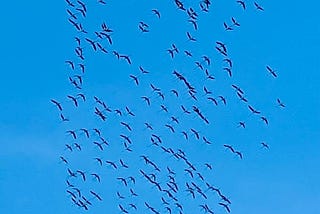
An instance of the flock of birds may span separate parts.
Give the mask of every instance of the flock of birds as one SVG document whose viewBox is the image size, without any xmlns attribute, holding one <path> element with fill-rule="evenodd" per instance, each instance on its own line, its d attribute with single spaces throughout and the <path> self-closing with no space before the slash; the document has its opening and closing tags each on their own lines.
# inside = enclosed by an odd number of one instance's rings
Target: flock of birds
<svg viewBox="0 0 320 214">
<path fill-rule="evenodd" d="M 209 53 L 198 57 L 189 49 L 183 47 L 183 43 L 178 45 L 173 43 L 162 49 L 163 53 L 168 55 L 167 59 L 174 63 L 177 55 L 183 55 L 185 61 L 191 62 L 194 66 L 191 72 L 182 72 L 175 69 L 165 74 L 165 78 L 175 81 L 175 85 L 168 84 L 162 87 L 157 86 L 157 80 L 149 78 L 153 72 L 136 63 L 129 54 L 124 54 L 114 49 L 114 30 L 103 21 L 99 28 L 92 33 L 83 26 L 90 8 L 84 0 L 65 0 L 69 23 L 76 33 L 75 40 L 76 46 L 74 50 L 75 55 L 65 62 L 70 72 L 68 78 L 73 94 L 68 94 L 65 99 L 51 99 L 51 103 L 56 107 L 60 121 L 68 127 L 65 131 L 66 137 L 63 153 L 60 157 L 60 163 L 66 166 L 66 196 L 74 207 L 84 210 L 90 210 L 100 202 L 106 204 L 110 210 L 117 210 L 122 213 L 208 213 L 231 212 L 231 200 L 217 185 L 212 183 L 213 164 L 194 159 L 186 150 L 199 152 L 203 149 L 219 143 L 212 140 L 212 136 L 210 111 L 217 111 L 228 106 L 227 96 L 215 93 L 210 88 L 217 79 L 210 69 L 212 65 L 212 58 Z M 128 80 L 132 82 L 132 89 L 141 88 L 141 95 L 131 94 L 134 104 L 124 101 L 124 106 L 110 107 L 104 99 L 95 94 L 91 96 L 86 91 L 85 74 L 91 70 L 86 67 L 86 56 L 99 53 L 104 54 L 109 57 L 115 59 L 114 63 L 126 62 L 130 68 L 137 67 L 137 72 L 128 75 Z M 187 5 L 181 0 L 172 0 L 171 6 L 177 8 L 176 13 L 187 15 L 186 23 L 191 29 L 185 33 L 189 43 L 201 43 L 193 34 L 201 29 L 198 23 L 200 15 L 210 13 L 212 1 L 202 0 L 196 4 Z M 230 87 L 239 101 L 239 105 L 246 106 L 249 115 L 245 120 L 235 122 L 235 129 L 248 129 L 246 122 L 250 119 L 269 127 L 269 120 L 263 113 L 252 105 L 242 88 L 236 84 L 231 84 Z M 229 55 L 228 47 L 223 41 L 216 41 L 213 50 L 222 60 L 222 71 L 226 72 L 225 78 L 232 78 L 234 63 Z M 77 110 L 87 104 L 92 111 L 87 114 L 95 121 L 96 127 L 83 127 L 76 121 L 74 125 L 69 113 Z M 240 10 L 254 9 L 263 14 L 264 8 L 259 3 L 237 0 Z M 241 161 L 245 155 L 233 145 L 220 143 L 223 149 Z M 230 22 L 223 22 L 224 31 L 230 31 L 240 27 L 240 23 L 233 16 Z M 153 34 L 147 21 L 140 21 L 137 25 L 137 31 L 146 34 Z M 166 11 L 150 8 L 150 13 L 157 19 L 162 19 Z M 279 74 L 268 64 L 265 68 L 272 78 L 277 78 Z M 276 108 L 285 109 L 285 105 L 279 98 L 274 97 Z M 97 6 L 108 7 L 108 1 L 98 0 Z M 265 142 L 260 142 L 262 149 L 268 150 L 270 145 Z M 117 200 L 116 204 L 109 203 Z"/>
</svg>

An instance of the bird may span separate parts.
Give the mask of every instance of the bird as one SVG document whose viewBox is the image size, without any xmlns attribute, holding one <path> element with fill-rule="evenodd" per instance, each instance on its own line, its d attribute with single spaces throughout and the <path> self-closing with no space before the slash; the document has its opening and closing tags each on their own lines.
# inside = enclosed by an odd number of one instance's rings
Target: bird
<svg viewBox="0 0 320 214">
<path fill-rule="evenodd" d="M 207 163 L 205 163 L 205 165 L 208 169 L 212 170 L 213 168 L 211 164 Z"/>
<path fill-rule="evenodd" d="M 69 0 L 66 0 L 66 2 L 68 5 L 68 6 L 72 7 L 76 6 Z"/>
<path fill-rule="evenodd" d="M 192 53 L 189 51 L 185 50 L 184 52 L 186 56 L 191 57 L 192 57 Z"/>
<path fill-rule="evenodd" d="M 92 176 L 100 183 L 101 180 L 99 175 L 95 173 L 91 173 Z"/>
<path fill-rule="evenodd" d="M 234 17 L 231 18 L 231 19 L 234 26 L 240 27 L 240 24 L 238 23 Z"/>
<path fill-rule="evenodd" d="M 56 105 L 59 110 L 62 111 L 63 110 L 61 104 L 57 101 L 53 99 L 51 99 L 51 102 Z"/>
<path fill-rule="evenodd" d="M 141 98 L 146 102 L 149 107 L 151 104 L 150 98 L 146 96 L 142 96 Z"/>
<path fill-rule="evenodd" d="M 237 0 L 237 4 L 238 2 L 244 10 L 246 9 L 246 5 L 244 1 L 240 0 Z"/>
<path fill-rule="evenodd" d="M 174 127 L 168 124 L 165 124 L 165 128 L 166 126 L 173 134 L 175 132 L 174 128 L 172 128 Z"/>
<path fill-rule="evenodd" d="M 179 97 L 179 94 L 177 90 L 173 89 L 170 91 L 177 97 Z"/>
<path fill-rule="evenodd" d="M 67 95 L 67 98 L 71 99 L 76 107 L 78 107 L 78 103 L 76 98 L 70 95 Z"/>
<path fill-rule="evenodd" d="M 281 108 L 285 108 L 285 104 L 281 102 L 281 101 L 278 97 L 277 100 L 278 106 L 283 107 Z"/>
<path fill-rule="evenodd" d="M 124 213 L 129 213 L 120 203 L 118 206 L 121 212 Z"/>
<path fill-rule="evenodd" d="M 160 16 L 161 16 L 159 11 L 156 9 L 152 9 L 152 11 L 160 20 Z"/>
<path fill-rule="evenodd" d="M 120 60 L 121 58 L 126 60 L 128 64 L 132 65 L 130 64 L 132 64 L 130 57 L 127 55 L 120 55 Z"/>
<path fill-rule="evenodd" d="M 103 164 L 102 159 L 100 158 L 96 158 L 98 157 L 94 158 L 94 160 L 96 160 L 100 165 L 101 167 Z"/>
<path fill-rule="evenodd" d="M 120 159 L 120 165 L 124 168 L 129 168 L 127 164 L 124 163 L 122 159 Z"/>
<path fill-rule="evenodd" d="M 260 114 L 261 112 L 256 110 L 250 105 L 248 105 L 249 110 L 254 114 Z"/>
<path fill-rule="evenodd" d="M 225 106 L 226 104 L 226 99 L 222 96 L 221 95 L 217 97 L 221 98 L 220 99 L 224 104 Z"/>
<path fill-rule="evenodd" d="M 68 164 L 67 158 L 66 160 L 63 156 L 60 156 L 61 161 L 65 163 L 66 164 Z"/>
<path fill-rule="evenodd" d="M 192 133 L 193 132 L 197 139 L 201 139 L 200 138 L 199 132 L 192 128 L 190 129 Z"/>
<path fill-rule="evenodd" d="M 212 97 L 208 97 L 207 99 L 211 101 L 217 106 L 218 104 L 217 100 Z"/>
<path fill-rule="evenodd" d="M 220 202 L 218 204 L 224 207 L 228 213 L 230 213 L 230 209 L 227 204 Z"/>
<path fill-rule="evenodd" d="M 80 174 L 84 182 L 85 180 L 86 182 L 86 177 L 84 172 L 80 170 L 75 171 Z"/>
<path fill-rule="evenodd" d="M 240 127 L 245 128 L 246 126 L 245 127 L 245 122 L 241 121 L 240 120 L 238 127 Z"/>
<path fill-rule="evenodd" d="M 203 139 L 205 143 L 210 145 L 211 143 L 207 138 L 203 136 L 203 138 L 201 139 Z"/>
<path fill-rule="evenodd" d="M 270 66 L 266 66 L 267 71 L 275 78 L 277 77 L 277 73 L 276 75 L 275 70 L 273 70 Z"/>
<path fill-rule="evenodd" d="M 255 6 L 257 10 L 264 11 L 264 8 L 260 6 L 257 2 L 254 2 L 254 6 Z"/>
<path fill-rule="evenodd" d="M 224 66 L 223 70 L 227 71 L 227 72 L 230 78 L 231 76 L 232 78 L 232 72 L 231 68 L 225 67 Z"/>
<path fill-rule="evenodd" d="M 235 151 L 232 146 L 225 144 L 224 147 L 228 149 L 232 152 L 235 153 Z"/>
<path fill-rule="evenodd" d="M 204 85 L 203 89 L 205 93 L 205 95 L 207 95 L 212 94 L 211 90 L 210 92 Z"/>
<path fill-rule="evenodd" d="M 138 77 L 133 75 L 129 75 L 129 76 L 133 81 L 134 79 L 135 84 L 138 85 L 139 85 Z"/>
<path fill-rule="evenodd" d="M 72 130 L 68 130 L 68 131 L 65 132 L 69 134 L 75 139 L 77 139 L 77 137 L 76 132 Z"/>
<path fill-rule="evenodd" d="M 90 193 L 96 198 L 101 201 L 102 201 L 102 199 L 98 194 L 91 190 L 90 189 Z"/>
<path fill-rule="evenodd" d="M 107 160 L 106 163 L 110 165 L 115 169 L 117 169 L 117 166 L 114 162 L 110 161 Z"/>
<path fill-rule="evenodd" d="M 264 142 L 261 142 L 262 147 L 268 149 L 269 149 L 269 145 Z"/>
<path fill-rule="evenodd" d="M 260 117 L 263 122 L 267 125 L 269 124 L 269 123 L 266 117 L 262 116 Z"/>
<path fill-rule="evenodd" d="M 197 40 L 193 37 L 192 36 L 189 32 L 185 33 L 187 34 L 187 37 L 189 41 L 196 42 Z"/>
<path fill-rule="evenodd" d="M 239 156 L 241 160 L 242 158 L 243 160 L 243 156 L 241 152 L 237 151 L 235 151 L 235 154 Z"/>
<path fill-rule="evenodd" d="M 71 121 L 69 119 L 65 117 L 62 113 L 60 113 L 60 117 L 62 122 L 66 122 Z"/>
<path fill-rule="evenodd" d="M 68 64 L 69 64 L 69 65 L 73 71 L 75 69 L 75 65 L 74 65 L 73 61 L 69 60 L 64 61 Z"/>
<path fill-rule="evenodd" d="M 181 107 L 183 111 L 183 113 L 190 114 L 192 113 L 186 109 L 182 104 Z"/>
<path fill-rule="evenodd" d="M 140 70 L 142 74 L 149 74 L 150 72 L 146 70 L 141 66 L 139 66 L 139 70 Z"/>
<path fill-rule="evenodd" d="M 124 126 L 130 131 L 132 131 L 132 129 L 130 125 L 124 122 L 120 122 L 120 124 Z"/>
<path fill-rule="evenodd" d="M 224 29 L 227 31 L 231 31 L 234 29 L 225 22 L 222 24 L 224 25 Z"/>
</svg>

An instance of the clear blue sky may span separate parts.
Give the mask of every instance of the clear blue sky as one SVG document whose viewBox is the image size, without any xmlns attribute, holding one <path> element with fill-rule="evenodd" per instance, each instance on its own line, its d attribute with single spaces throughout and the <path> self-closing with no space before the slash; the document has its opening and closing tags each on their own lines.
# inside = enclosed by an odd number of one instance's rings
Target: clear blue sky
<svg viewBox="0 0 320 214">
<path fill-rule="evenodd" d="M 144 154 L 161 167 L 157 180 L 165 187 L 166 165 L 174 168 L 179 174 L 176 179 L 181 189 L 177 195 L 184 206 L 184 213 L 200 213 L 199 204 L 207 203 L 217 213 L 226 213 L 219 204 L 220 198 L 209 192 L 210 200 L 204 201 L 199 194 L 194 201 L 185 191 L 185 182 L 191 180 L 183 170 L 187 168 L 181 161 L 177 161 L 150 145 L 150 132 L 144 128 L 143 122 L 149 121 L 155 128 L 154 132 L 164 139 L 164 146 L 183 149 L 207 181 L 220 188 L 231 201 L 230 210 L 234 213 L 262 214 L 305 213 L 315 214 L 320 213 L 319 157 L 320 121 L 320 63 L 319 52 L 320 46 L 319 1 L 283 2 L 259 1 L 266 11 L 257 11 L 249 0 L 245 11 L 234 1 L 214 1 L 208 14 L 199 12 L 199 30 L 194 31 L 184 12 L 177 10 L 173 1 L 137 0 L 120 1 L 108 0 L 105 6 L 87 0 L 87 16 L 82 25 L 90 32 L 85 37 L 92 38 L 104 20 L 113 30 L 113 46 L 105 45 L 110 54 L 95 53 L 85 40 L 81 41 L 84 48 L 86 69 L 82 91 L 87 97 L 86 103 L 79 101 L 79 107 L 75 108 L 67 96 L 79 93 L 68 83 L 68 76 L 73 74 L 65 60 L 78 62 L 73 50 L 77 46 L 73 36 L 81 36 L 68 21 L 67 4 L 63 1 L 3 1 L 0 14 L 0 25 L 2 29 L 0 38 L 0 109 L 0 213 L 94 213 L 120 213 L 118 203 L 127 208 L 130 202 L 139 206 L 137 211 L 130 209 L 130 213 L 147 213 L 144 201 L 165 214 L 160 198 L 165 194 L 160 193 L 141 176 L 139 169 L 149 172 L 153 172 L 151 167 L 145 165 L 139 155 Z M 103 197 L 102 203 L 92 199 L 93 206 L 87 212 L 75 206 L 66 191 L 67 168 L 86 171 L 88 177 L 85 183 L 79 177 L 72 181 L 90 198 L 88 191 L 93 190 Z M 75 143 L 64 131 L 85 128 L 90 129 L 99 127 L 110 144 L 102 153 L 91 143 L 98 138 L 87 139 L 81 134 L 76 141 L 84 148 L 81 152 L 65 150 L 65 144 Z M 124 110 L 127 105 L 137 116 L 133 118 L 126 115 L 120 118 L 114 113 L 108 114 L 107 122 L 102 122 L 94 113 L 94 96 L 101 98 L 113 109 Z M 164 125 L 169 122 L 171 114 L 180 118 L 180 124 L 175 126 L 177 132 L 194 128 L 213 142 L 207 146 L 190 134 L 188 142 L 184 140 L 180 133 L 172 134 Z M 269 119 L 269 126 L 264 125 L 260 118 L 250 114 L 247 105 L 238 100 L 230 84 L 240 85 L 251 104 Z M 233 62 L 233 75 L 231 79 L 222 69 L 225 64 L 215 49 L 215 41 L 222 41 L 227 45 L 229 55 Z M 195 102 L 188 96 L 182 84 L 171 75 L 174 69 L 187 76 L 197 89 L 199 101 Z M 196 104 L 210 120 L 210 125 L 206 125 L 195 116 L 183 116 L 180 104 L 190 107 Z M 202 72 L 195 64 L 204 55 L 210 56 L 212 63 L 208 68 L 217 79 L 211 82 L 206 80 Z M 130 169 L 114 170 L 105 164 L 101 167 L 92 159 L 99 156 L 106 160 L 125 160 Z M 213 91 L 214 96 L 222 95 L 227 98 L 227 104 L 215 106 L 207 102 L 202 90 L 203 85 Z M 138 198 L 129 197 L 129 191 L 116 178 L 122 176 L 127 177 L 133 175 L 137 180 L 137 184 L 130 186 L 138 192 Z M 161 99 L 151 92 L 150 83 L 160 88 L 166 96 L 164 104 L 169 107 L 169 114 L 160 111 Z M 60 100 L 64 108 L 63 113 L 71 120 L 67 123 L 61 123 L 58 110 L 49 99 Z M 128 134 L 133 140 L 132 153 L 125 152 L 119 134 Z M 130 74 L 139 75 L 139 66 L 143 66 L 151 74 L 138 76 L 141 84 L 137 87 L 129 78 Z M 233 16 L 242 25 L 231 32 L 224 31 L 223 22 L 230 23 Z M 132 65 L 128 65 L 124 60 L 118 60 L 111 53 L 113 49 L 131 57 Z M 245 155 L 242 161 L 224 148 L 224 144 L 231 145 Z M 174 42 L 181 52 L 172 60 L 166 51 Z M 140 20 L 148 24 L 150 32 L 141 34 L 138 27 Z M 266 71 L 266 64 L 275 69 L 278 77 L 274 78 Z M 135 130 L 130 134 L 119 122 L 128 122 Z M 150 108 L 141 100 L 140 96 L 151 96 Z M 99 173 L 102 179 L 100 184 L 89 175 L 94 172 Z M 186 59 L 183 50 L 193 50 L 193 59 Z M 194 44 L 187 40 L 186 31 L 198 39 Z M 277 107 L 276 98 L 281 99 L 287 106 L 283 109 Z M 189 0 L 184 0 L 186 7 L 192 6 L 198 10 L 198 5 Z M 169 92 L 177 88 L 181 93 L 178 100 Z M 67 166 L 60 161 L 59 156 L 65 156 L 70 162 Z M 150 11 L 157 8 L 161 14 L 160 20 Z M 246 122 L 246 129 L 237 128 L 239 120 Z M 260 147 L 263 140 L 270 146 L 269 151 Z M 206 161 L 213 165 L 212 172 L 203 166 Z M 116 191 L 126 196 L 124 200 L 117 199 Z"/>
</svg>

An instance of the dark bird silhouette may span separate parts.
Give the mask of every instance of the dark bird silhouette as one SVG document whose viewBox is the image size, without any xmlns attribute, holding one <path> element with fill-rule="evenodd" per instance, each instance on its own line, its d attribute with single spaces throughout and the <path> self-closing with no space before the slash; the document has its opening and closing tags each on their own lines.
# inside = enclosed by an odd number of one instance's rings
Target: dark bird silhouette
<svg viewBox="0 0 320 214">
<path fill-rule="evenodd" d="M 85 180 L 86 182 L 86 177 L 84 172 L 79 170 L 75 171 L 80 174 L 84 182 Z"/>
<path fill-rule="evenodd" d="M 261 115 L 261 119 L 267 126 L 269 123 L 266 117 L 262 116 Z"/>
<path fill-rule="evenodd" d="M 237 91 L 237 96 L 238 96 L 240 100 L 247 103 L 249 101 L 242 95 L 244 94 L 242 94 L 238 92 Z"/>
<path fill-rule="evenodd" d="M 258 4 L 259 3 L 254 2 L 254 6 L 255 6 L 257 10 L 264 11 L 264 8 Z"/>
<path fill-rule="evenodd" d="M 281 108 L 285 108 L 285 104 L 281 102 L 281 101 L 278 97 L 277 100 L 278 106 L 283 107 Z"/>
<path fill-rule="evenodd" d="M 197 139 L 201 139 L 200 138 L 199 132 L 192 128 L 190 129 L 193 134 L 194 134 Z"/>
<path fill-rule="evenodd" d="M 238 23 L 234 17 L 231 18 L 231 19 L 234 26 L 240 27 L 239 21 Z"/>
<path fill-rule="evenodd" d="M 66 164 L 68 164 L 68 161 L 62 156 L 60 156 L 61 161 L 65 163 Z"/>
<path fill-rule="evenodd" d="M 122 159 L 120 159 L 120 165 L 125 168 L 129 168 L 127 164 L 124 163 Z"/>
<path fill-rule="evenodd" d="M 120 55 L 120 60 L 121 58 L 126 60 L 128 64 L 132 65 L 130 64 L 132 64 L 130 57 L 127 55 Z"/>
<path fill-rule="evenodd" d="M 75 65 L 74 65 L 73 61 L 69 60 L 64 61 L 71 66 L 70 67 L 72 68 L 73 71 L 75 69 Z"/>
<path fill-rule="evenodd" d="M 85 38 L 85 39 L 92 47 L 95 52 L 97 49 L 95 42 L 95 41 L 92 40 L 88 38 Z"/>
<path fill-rule="evenodd" d="M 129 124 L 128 124 L 124 122 L 120 122 L 120 124 L 124 126 L 130 131 L 132 131 L 132 129 Z"/>
<path fill-rule="evenodd" d="M 229 77 L 232 77 L 232 72 L 231 68 L 225 67 L 222 69 L 224 70 L 228 73 Z"/>
<path fill-rule="evenodd" d="M 101 158 L 94 158 L 94 160 L 96 160 L 100 165 L 101 167 L 103 163 Z"/>
<path fill-rule="evenodd" d="M 273 70 L 270 66 L 266 66 L 267 71 L 274 77 L 276 78 L 277 77 L 277 73 L 276 75 L 275 70 Z"/>
<path fill-rule="evenodd" d="M 159 19 L 160 17 L 161 16 L 159 11 L 156 9 L 152 9 L 152 11 Z"/>
<path fill-rule="evenodd" d="M 226 104 L 226 99 L 222 96 L 221 95 L 217 97 L 221 98 L 220 99 L 224 104 L 225 106 Z"/>
<path fill-rule="evenodd" d="M 150 72 L 146 70 L 141 66 L 139 66 L 139 70 L 140 70 L 142 74 L 149 74 Z"/>
<path fill-rule="evenodd" d="M 101 180 L 99 175 L 95 173 L 91 173 L 91 174 L 100 184 Z"/>
<path fill-rule="evenodd" d="M 173 127 L 174 126 L 168 125 L 170 124 L 165 124 L 165 128 L 166 126 L 169 130 L 170 128 L 170 130 L 173 134 L 175 131 Z"/>
<path fill-rule="evenodd" d="M 124 213 L 129 213 L 120 203 L 118 206 L 121 212 Z"/>
<path fill-rule="evenodd" d="M 190 22 L 193 26 L 195 30 L 198 30 L 198 26 L 196 21 L 192 19 L 188 20 L 188 22 Z"/>
<path fill-rule="evenodd" d="M 268 149 L 269 149 L 269 145 L 264 142 L 261 142 L 262 147 Z"/>
<path fill-rule="evenodd" d="M 252 106 L 248 105 L 249 110 L 254 114 L 260 114 L 261 112 L 254 109 Z"/>
<path fill-rule="evenodd" d="M 136 85 L 139 85 L 138 77 L 133 75 L 129 75 L 130 78 L 133 79 Z"/>
<path fill-rule="evenodd" d="M 72 130 L 68 130 L 68 131 L 65 132 L 69 134 L 75 139 L 77 139 L 77 137 L 76 132 Z"/>
<path fill-rule="evenodd" d="M 62 122 L 66 122 L 71 121 L 67 118 L 61 113 L 60 116 L 60 118 Z"/>
<path fill-rule="evenodd" d="M 212 144 L 207 138 L 203 136 L 203 138 L 202 138 L 205 143 L 210 145 L 211 144 Z"/>
<path fill-rule="evenodd" d="M 62 111 L 62 107 L 60 103 L 58 101 L 51 99 L 51 102 L 55 104 L 60 111 Z"/>
<path fill-rule="evenodd" d="M 71 99 L 76 107 L 78 107 L 78 105 L 77 98 L 70 95 L 67 95 L 67 98 Z"/>
<path fill-rule="evenodd" d="M 241 121 L 240 120 L 238 127 L 240 127 L 245 128 L 246 126 L 245 127 L 245 122 Z"/>
<path fill-rule="evenodd" d="M 224 147 L 228 149 L 233 153 L 235 153 L 235 151 L 232 146 L 225 144 Z"/>
<path fill-rule="evenodd" d="M 114 162 L 110 161 L 107 160 L 106 163 L 110 165 L 115 169 L 117 169 L 117 166 Z"/>
<path fill-rule="evenodd" d="M 181 107 L 183 111 L 183 113 L 190 114 L 192 113 L 186 109 L 182 104 Z"/>
<path fill-rule="evenodd" d="M 189 51 L 185 50 L 184 52 L 186 56 L 191 57 L 192 57 L 192 53 Z"/>
<path fill-rule="evenodd" d="M 244 94 L 243 90 L 239 87 L 236 85 L 232 84 L 232 86 L 235 90 L 236 88 L 236 91 L 242 94 Z"/>
<path fill-rule="evenodd" d="M 204 85 L 203 89 L 205 93 L 205 95 L 207 95 L 212 94 L 211 90 L 210 92 Z"/>
<path fill-rule="evenodd" d="M 235 154 L 239 156 L 241 160 L 242 158 L 243 160 L 243 156 L 241 152 L 237 151 L 235 151 Z"/>
<path fill-rule="evenodd" d="M 196 42 L 196 39 L 193 37 L 192 36 L 189 32 L 185 33 L 187 34 L 187 37 L 189 41 Z"/>
<path fill-rule="evenodd" d="M 211 101 L 217 106 L 218 104 L 218 102 L 216 101 L 217 100 L 211 97 L 206 98 Z"/>
<path fill-rule="evenodd" d="M 208 163 L 205 163 L 205 165 L 208 169 L 212 170 L 212 165 Z"/>
<path fill-rule="evenodd" d="M 149 97 L 145 96 L 140 97 L 146 102 L 149 107 L 151 103 L 151 102 Z"/>
<path fill-rule="evenodd" d="M 75 6 L 70 0 L 66 0 L 66 4 L 67 2 L 68 6 L 72 7 L 76 7 Z"/>
<path fill-rule="evenodd" d="M 244 1 L 238 0 L 237 3 L 239 3 L 244 10 L 246 9 L 246 5 Z"/>
<path fill-rule="evenodd" d="M 90 189 L 90 193 L 96 198 L 101 201 L 102 201 L 102 199 L 98 194 L 91 190 Z"/>
<path fill-rule="evenodd" d="M 67 170 L 69 174 L 69 177 L 77 177 L 77 174 L 70 169 L 68 168 Z"/>
</svg>

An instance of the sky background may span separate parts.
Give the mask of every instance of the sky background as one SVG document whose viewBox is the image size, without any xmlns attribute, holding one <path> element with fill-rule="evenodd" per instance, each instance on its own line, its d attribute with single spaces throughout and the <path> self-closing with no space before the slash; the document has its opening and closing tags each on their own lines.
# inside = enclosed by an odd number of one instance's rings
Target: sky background
<svg viewBox="0 0 320 214">
<path fill-rule="evenodd" d="M 140 176 L 135 170 L 115 173 L 108 167 L 99 168 L 91 159 L 98 155 L 115 161 L 122 157 L 138 168 L 144 165 L 142 161 L 120 149 L 117 143 L 120 134 L 127 131 L 118 125 L 120 121 L 127 121 L 136 128 L 132 137 L 136 142 L 134 148 L 139 154 L 147 154 L 159 164 L 165 161 L 167 165 L 179 167 L 179 163 L 170 160 L 147 145 L 148 139 L 142 124 L 147 120 L 159 127 L 157 132 L 173 146 L 177 145 L 185 150 L 197 165 L 209 160 L 215 168 L 211 171 L 203 169 L 203 174 L 212 182 L 219 186 L 232 201 L 231 213 L 311 213 L 319 213 L 320 189 L 318 164 L 320 160 L 319 151 L 320 123 L 320 60 L 318 52 L 320 45 L 319 3 L 315 1 L 295 2 L 259 2 L 266 10 L 259 13 L 248 0 L 248 10 L 244 11 L 233 1 L 214 1 L 210 13 L 199 16 L 199 31 L 194 31 L 183 13 L 177 9 L 172 1 L 126 1 L 125 6 L 123 2 L 109 0 L 106 6 L 101 6 L 92 0 L 88 5 L 88 16 L 84 21 L 86 30 L 94 32 L 104 20 L 115 31 L 113 37 L 114 45 L 106 49 L 130 55 L 133 64 L 129 65 L 109 54 L 95 53 L 85 42 L 86 62 L 87 70 L 84 77 L 84 92 L 89 100 L 76 109 L 65 95 L 77 93 L 68 83 L 68 75 L 72 74 L 64 61 L 70 59 L 75 60 L 74 52 L 75 44 L 74 37 L 77 33 L 67 20 L 66 5 L 65 1 L 26 1 L 3 2 L 0 14 L 0 24 L 2 28 L 0 43 L 0 65 L 1 69 L 0 88 L 0 213 L 73 213 L 86 212 L 72 205 L 65 190 L 66 168 L 83 169 L 89 172 L 96 171 L 106 178 L 100 185 L 89 178 L 90 187 L 100 193 L 104 199 L 102 203 L 95 202 L 88 212 L 93 213 L 121 213 L 117 207 L 119 200 L 114 196 L 115 191 L 126 191 L 111 177 L 132 174 Z M 182 120 L 185 127 L 194 127 L 214 141 L 210 146 L 194 142 L 182 143 L 175 140 L 163 126 L 168 120 L 159 109 L 160 101 L 151 91 L 148 84 L 153 83 L 165 91 L 170 112 L 183 118 L 178 109 L 181 103 L 191 106 L 192 100 L 185 94 L 176 100 L 167 92 L 174 87 L 183 92 L 183 86 L 171 74 L 174 69 L 183 72 L 200 90 L 204 83 L 218 95 L 222 94 L 228 98 L 226 107 L 220 104 L 216 107 L 206 102 L 199 102 L 198 106 L 210 119 L 211 125 L 207 126 L 195 118 Z M 70 154 L 64 150 L 64 144 L 72 142 L 64 131 L 84 127 L 103 127 L 105 135 L 113 143 L 108 151 L 102 154 L 84 141 L 80 142 L 87 151 Z M 128 105 L 140 118 L 120 118 L 112 114 L 107 123 L 102 123 L 93 113 L 93 96 L 100 97 L 113 108 L 123 108 Z M 243 88 L 252 105 L 266 114 L 271 124 L 267 127 L 250 113 L 246 106 L 239 102 L 230 86 L 233 82 Z M 229 78 L 222 70 L 222 58 L 214 48 L 217 40 L 226 42 L 233 63 L 233 77 Z M 193 62 L 203 55 L 208 55 L 213 60 L 210 70 L 217 78 L 214 83 L 207 83 Z M 141 178 L 136 188 L 141 192 L 137 204 L 149 200 L 155 204 L 153 197 L 157 192 Z M 185 63 L 185 58 L 181 52 L 173 61 L 166 52 L 172 43 L 176 44 L 182 53 L 184 49 L 194 50 L 194 59 Z M 67 124 L 59 122 L 59 112 L 49 99 L 61 100 L 71 121 Z M 141 84 L 138 88 L 127 76 L 139 73 L 139 64 L 152 73 L 141 78 Z M 242 25 L 232 32 L 224 32 L 223 22 L 228 21 L 234 16 Z M 224 149 L 222 144 L 230 144 L 244 153 L 244 159 L 240 160 Z M 150 25 L 150 32 L 142 35 L 137 24 L 142 20 Z M 140 98 L 143 94 L 152 97 L 152 108 L 147 108 Z M 279 77 L 275 79 L 264 69 L 266 65 L 273 66 Z M 193 213 L 200 212 L 196 202 L 190 202 L 185 206 Z M 59 159 L 60 154 L 71 159 L 73 165 L 65 166 Z M 190 32 L 199 40 L 194 45 L 187 40 L 186 31 Z M 150 11 L 154 8 L 158 8 L 162 16 L 159 21 Z M 245 130 L 236 127 L 239 120 L 246 120 L 247 126 Z M 280 98 L 286 105 L 285 109 L 277 108 L 276 98 Z M 261 149 L 260 141 L 265 141 L 271 146 L 268 151 Z M 221 207 L 215 207 L 216 213 L 226 213 Z M 146 213 L 143 204 L 136 213 Z M 185 0 L 186 6 L 192 2 Z"/>
</svg>

